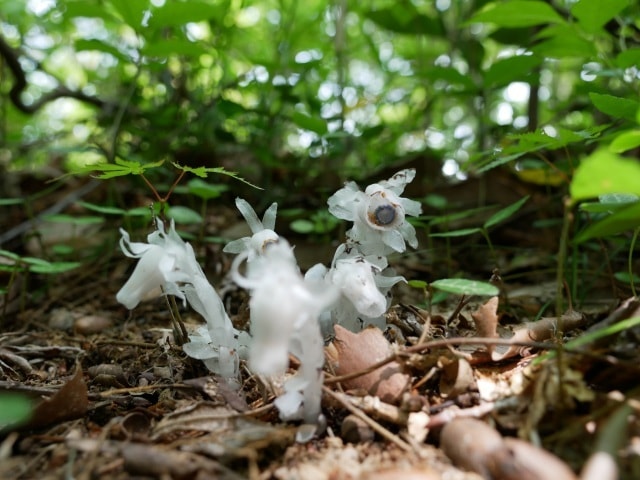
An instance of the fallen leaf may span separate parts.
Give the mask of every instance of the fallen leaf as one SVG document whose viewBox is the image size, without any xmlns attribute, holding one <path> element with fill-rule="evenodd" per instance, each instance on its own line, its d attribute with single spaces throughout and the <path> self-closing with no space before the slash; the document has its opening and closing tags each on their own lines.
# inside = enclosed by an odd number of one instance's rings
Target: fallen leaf
<svg viewBox="0 0 640 480">
<path fill-rule="evenodd" d="M 365 370 L 376 363 L 392 355 L 392 347 L 378 328 L 367 328 L 356 334 L 336 324 L 334 340 L 326 349 L 328 359 L 334 372 L 338 375 L 344 375 Z M 409 386 L 410 377 L 404 373 L 402 367 L 399 363 L 393 361 L 373 371 L 342 382 L 343 387 L 350 390 L 363 390 L 387 403 L 396 403 Z"/>
<path fill-rule="evenodd" d="M 78 368 L 76 374 L 65 384 L 50 398 L 44 400 L 35 407 L 33 415 L 28 425 L 29 428 L 37 428 L 69 420 L 83 417 L 86 413 L 88 408 L 88 393 L 82 370 Z"/>
</svg>

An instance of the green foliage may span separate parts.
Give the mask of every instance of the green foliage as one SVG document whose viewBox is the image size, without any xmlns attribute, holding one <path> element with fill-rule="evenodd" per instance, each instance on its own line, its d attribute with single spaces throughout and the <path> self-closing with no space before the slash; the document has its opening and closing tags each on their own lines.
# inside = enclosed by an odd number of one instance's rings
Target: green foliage
<svg viewBox="0 0 640 480">
<path fill-rule="evenodd" d="M 457 278 L 452 278 L 448 279 L 440 279 L 430 283 L 431 287 L 442 291 L 459 295 L 472 296 L 470 295 L 487 296 L 493 296 L 498 295 L 499 289 L 495 286 L 489 283 L 472 280 Z"/>
<path fill-rule="evenodd" d="M 5 392 L 0 394 L 0 432 L 5 432 L 9 429 L 28 420 L 31 415 L 33 406 L 29 398 L 21 394 Z"/>
</svg>

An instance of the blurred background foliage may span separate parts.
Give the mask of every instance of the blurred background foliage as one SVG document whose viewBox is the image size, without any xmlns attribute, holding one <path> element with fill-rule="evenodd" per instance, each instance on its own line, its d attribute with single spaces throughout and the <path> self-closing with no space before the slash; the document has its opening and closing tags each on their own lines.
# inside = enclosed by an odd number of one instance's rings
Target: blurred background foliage
<svg viewBox="0 0 640 480">
<path fill-rule="evenodd" d="M 366 180 L 406 165 L 415 166 L 423 183 L 458 180 L 499 167 L 531 183 L 550 187 L 567 183 L 576 160 L 618 130 L 636 122 L 640 55 L 639 4 L 626 0 L 518 0 L 491 2 L 480 0 L 376 0 L 365 2 L 314 0 L 0 0 L 1 105 L 0 110 L 0 162 L 4 170 L 30 169 L 56 175 L 93 162 L 113 162 L 117 158 L 144 163 L 165 160 L 192 167 L 226 167 L 264 188 L 265 192 L 248 192 L 265 205 L 295 192 L 332 191 L 346 179 Z M 164 173 L 168 183 L 175 173 L 168 167 Z M 3 197 L 11 196 L 11 185 L 4 185 Z"/>
</svg>

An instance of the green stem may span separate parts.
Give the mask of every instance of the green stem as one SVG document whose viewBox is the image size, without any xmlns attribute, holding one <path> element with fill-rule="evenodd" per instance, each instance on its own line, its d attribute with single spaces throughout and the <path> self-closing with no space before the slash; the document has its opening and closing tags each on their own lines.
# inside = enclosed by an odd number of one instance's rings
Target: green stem
<svg viewBox="0 0 640 480">
<path fill-rule="evenodd" d="M 640 227 L 637 227 L 634 232 L 629 250 L 628 259 L 628 269 L 630 280 L 630 285 L 633 297 L 637 297 L 637 293 L 635 289 L 634 275 L 633 268 L 633 253 L 637 239 L 640 233 Z"/>
</svg>

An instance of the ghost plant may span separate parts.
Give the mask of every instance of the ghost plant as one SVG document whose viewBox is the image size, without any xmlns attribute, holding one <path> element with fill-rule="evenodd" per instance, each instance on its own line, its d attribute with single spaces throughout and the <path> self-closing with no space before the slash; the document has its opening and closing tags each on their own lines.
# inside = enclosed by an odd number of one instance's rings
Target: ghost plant
<svg viewBox="0 0 640 480">
<path fill-rule="evenodd" d="M 329 212 L 340 219 L 352 221 L 354 226 L 347 232 L 347 243 L 357 245 L 358 250 L 365 255 L 387 255 L 393 252 L 405 252 L 407 243 L 415 249 L 417 245 L 415 228 L 406 220 L 406 216 L 418 216 L 421 212 L 420 202 L 400 197 L 406 186 L 415 178 L 415 169 L 406 169 L 397 173 L 389 179 L 368 186 L 363 193 L 354 182 L 349 182 L 328 199 Z"/>
<path fill-rule="evenodd" d="M 231 380 L 237 379 L 239 364 L 239 352 L 241 333 L 235 330 L 215 289 L 211 286 L 196 259 L 192 246 L 179 237 L 172 222 L 167 233 L 162 221 L 157 220 L 157 230 L 147 236 L 148 243 L 131 242 L 129 235 L 125 230 L 121 229 L 120 247 L 126 256 L 140 259 L 129 279 L 116 295 L 117 300 L 129 309 L 133 309 L 143 300 L 163 294 L 175 296 L 187 303 L 206 320 L 206 326 L 199 328 L 195 334 L 190 336 L 190 342 L 183 345 L 184 351 L 190 356 L 203 360 L 210 370 Z"/>
<path fill-rule="evenodd" d="M 269 244 L 260 256 L 255 256 L 244 277 L 239 272 L 239 266 L 251 253 L 247 251 L 237 256 L 232 265 L 232 276 L 237 284 L 250 291 L 251 331 L 252 339 L 249 352 L 249 367 L 252 372 L 268 376 L 282 376 L 289 364 L 289 354 L 293 354 L 301 363 L 297 373 L 284 383 L 284 394 L 276 399 L 275 404 L 283 420 L 301 419 L 305 424 L 315 426 L 320 425 L 324 354 L 324 345 L 318 321 L 318 316 L 336 300 L 338 293 L 334 287 L 328 287 L 322 282 L 305 281 L 299 270 L 290 245 L 281 238 L 278 243 Z M 315 427 L 310 431 L 315 432 Z"/>
<path fill-rule="evenodd" d="M 405 252 L 407 242 L 412 248 L 417 246 L 416 230 L 406 219 L 407 215 L 413 216 L 421 214 L 420 203 L 400 196 L 405 187 L 415 176 L 415 170 L 407 169 L 397 173 L 388 180 L 369 185 L 363 193 L 353 181 L 348 183 L 328 199 L 329 211 L 338 218 L 353 221 L 353 226 L 347 233 L 347 241 L 337 248 L 330 270 L 319 264 L 307 271 L 307 278 L 323 278 L 329 284 L 336 286 L 341 292 L 340 301 L 331 309 L 329 322 L 324 314 L 323 333 L 329 333 L 327 326 L 338 324 L 353 331 L 361 330 L 364 326 L 373 325 L 383 328 L 385 324 L 384 314 L 389 306 L 388 292 L 393 285 L 405 279 L 392 273 L 387 267 L 387 255 L 393 252 Z"/>
<path fill-rule="evenodd" d="M 246 200 L 237 197 L 235 202 L 238 209 L 247 222 L 252 234 L 250 237 L 244 237 L 230 242 L 224 247 L 223 252 L 239 254 L 245 251 L 248 251 L 247 261 L 250 263 L 256 256 L 261 254 L 268 245 L 278 241 L 278 235 L 274 232 L 277 212 L 277 203 L 273 203 L 264 213 L 262 221 L 260 221 L 254 210 Z"/>
</svg>

